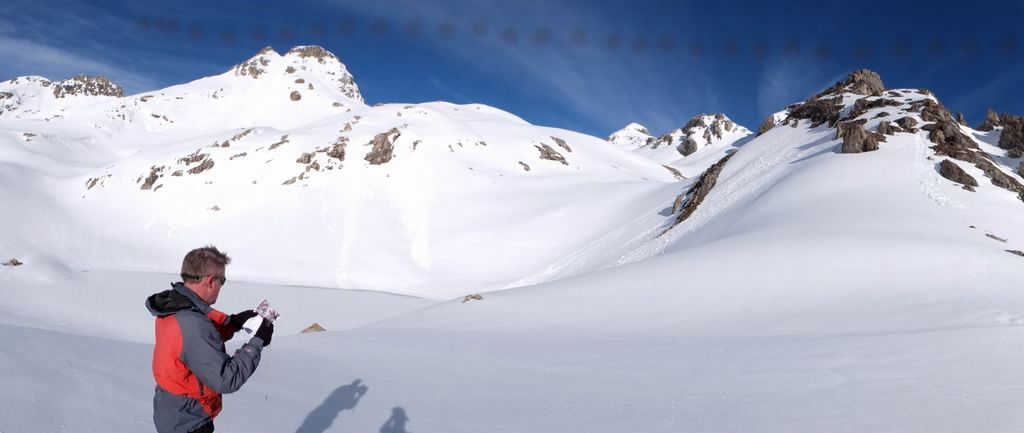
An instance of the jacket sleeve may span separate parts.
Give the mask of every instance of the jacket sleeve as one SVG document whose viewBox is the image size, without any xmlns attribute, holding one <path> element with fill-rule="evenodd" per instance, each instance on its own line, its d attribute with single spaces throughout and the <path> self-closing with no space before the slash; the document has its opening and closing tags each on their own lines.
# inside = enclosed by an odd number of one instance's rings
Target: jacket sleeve
<svg viewBox="0 0 1024 433">
<path fill-rule="evenodd" d="M 228 341 L 233 337 L 237 330 L 230 324 L 230 316 L 218 310 L 212 309 L 206 316 L 212 321 L 220 336 L 221 341 L 224 342 Z"/>
<path fill-rule="evenodd" d="M 197 313 L 179 313 L 177 316 L 182 336 L 182 351 L 180 358 L 202 383 L 217 392 L 223 394 L 233 393 L 239 389 L 255 371 L 259 363 L 262 349 L 262 340 L 255 337 L 241 347 L 230 358 L 224 351 L 220 334 L 209 319 Z"/>
</svg>

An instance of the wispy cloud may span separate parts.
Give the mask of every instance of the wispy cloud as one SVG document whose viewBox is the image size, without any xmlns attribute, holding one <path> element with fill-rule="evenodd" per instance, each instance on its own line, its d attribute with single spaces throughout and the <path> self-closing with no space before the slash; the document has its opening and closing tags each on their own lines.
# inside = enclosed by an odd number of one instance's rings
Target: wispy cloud
<svg viewBox="0 0 1024 433">
<path fill-rule="evenodd" d="M 1005 92 L 1009 89 L 1020 85 L 1021 77 L 1024 76 L 1024 62 L 1006 70 L 999 74 L 997 78 L 989 81 L 985 84 L 975 88 L 965 95 L 955 100 L 951 105 L 962 111 L 978 112 L 989 107 L 985 104 L 991 104 L 991 101 L 997 100 L 1001 93 Z"/>
<path fill-rule="evenodd" d="M 419 1 L 395 0 L 384 2 L 356 0 L 341 2 L 326 2 L 353 13 L 364 15 L 372 20 L 381 19 L 439 24 L 453 21 L 451 16 L 459 16 L 462 32 L 451 40 L 439 42 L 431 46 L 461 63 L 471 64 L 528 95 L 547 101 L 549 110 L 566 112 L 566 116 L 582 120 L 589 129 L 602 136 L 634 121 L 643 123 L 654 131 L 664 131 L 682 125 L 688 117 L 711 105 L 715 96 L 703 69 L 690 65 L 680 56 L 670 56 L 651 47 L 641 54 L 632 49 L 630 43 L 636 35 L 622 34 L 623 44 L 615 49 L 605 46 L 606 30 L 619 28 L 614 17 L 593 13 L 597 8 L 584 8 L 552 2 L 529 1 L 512 6 L 491 1 L 467 0 L 443 7 Z M 589 43 L 574 45 L 568 40 L 571 32 L 578 29 L 602 29 L 586 35 Z M 544 45 L 533 40 L 539 29 L 548 29 L 550 41 Z M 471 26 L 478 22 L 486 26 L 486 34 L 471 35 Z M 667 73 L 676 72 L 674 79 L 668 82 L 664 80 Z M 513 41 L 506 39 L 505 31 L 514 32 Z"/>
<path fill-rule="evenodd" d="M 846 73 L 828 76 L 823 70 L 821 61 L 810 58 L 806 55 L 777 58 L 769 62 L 763 69 L 758 80 L 757 97 L 758 112 L 765 116 L 782 109 L 789 104 L 802 101 L 829 85 L 844 78 Z"/>
<path fill-rule="evenodd" d="M 78 74 L 103 75 L 130 91 L 141 91 L 154 89 L 160 86 L 158 82 L 144 75 L 124 70 L 121 66 L 103 62 L 79 53 L 31 41 L 0 35 L 0 57 L 6 60 L 0 66 L 0 76 L 9 78 L 22 75 L 42 75 L 53 80 L 62 80 Z"/>
</svg>

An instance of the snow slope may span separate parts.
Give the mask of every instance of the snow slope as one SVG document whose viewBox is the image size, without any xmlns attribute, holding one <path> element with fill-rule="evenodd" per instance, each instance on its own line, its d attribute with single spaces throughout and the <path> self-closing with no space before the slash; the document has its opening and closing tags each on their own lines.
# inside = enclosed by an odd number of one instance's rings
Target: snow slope
<svg viewBox="0 0 1024 433">
<path fill-rule="evenodd" d="M 595 236 L 621 228 L 622 222 L 643 219 L 644 225 L 630 225 L 625 237 L 647 236 L 668 220 L 661 212 L 665 199 L 677 193 L 676 176 L 660 164 L 608 145 L 604 140 L 569 131 L 530 125 L 514 115 L 486 106 L 442 103 L 365 105 L 343 64 L 319 47 L 296 47 L 283 57 L 269 48 L 225 74 L 125 98 L 89 95 L 55 98 L 42 78 L 19 78 L 0 87 L 21 101 L 0 117 L 0 161 L 5 179 L 0 194 L 22 205 L 23 212 L 0 214 L 0 251 L 13 256 L 58 262 L 71 269 L 172 272 L 182 250 L 213 242 L 239 258 L 234 277 L 251 281 L 378 290 L 444 299 L 514 285 L 523 278 L 534 281 L 558 278 L 610 265 L 599 260 L 578 257 Z M 569 258 L 577 265 L 552 268 L 552 264 Z M 24 218 L 23 214 L 46 215 L 54 220 Z"/>
</svg>

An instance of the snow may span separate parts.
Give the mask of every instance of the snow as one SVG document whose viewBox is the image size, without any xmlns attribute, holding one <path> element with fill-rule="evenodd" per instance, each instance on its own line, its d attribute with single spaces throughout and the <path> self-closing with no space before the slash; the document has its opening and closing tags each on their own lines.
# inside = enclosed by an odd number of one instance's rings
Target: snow
<svg viewBox="0 0 1024 433">
<path fill-rule="evenodd" d="M 19 95 L 20 105 L 0 117 L 0 260 L 17 257 L 23 266 L 0 266 L 0 384 L 0 432 L 151 431 L 153 320 L 142 301 L 174 281 L 182 255 L 192 248 L 213 243 L 234 257 L 217 308 L 232 314 L 266 299 L 282 314 L 255 376 L 237 393 L 226 396 L 217 431 L 749 432 L 760 431 L 912 432 L 1017 431 L 1024 427 L 1024 375 L 1017 327 L 1024 325 L 1024 259 L 1005 250 L 1024 250 L 1024 215 L 1017 195 L 991 184 L 973 165 L 959 164 L 982 184 L 972 193 L 939 176 L 927 131 L 890 135 L 877 151 L 843 155 L 833 127 L 780 124 L 755 139 L 742 126 L 685 157 L 662 155 L 566 130 L 536 126 L 492 107 L 443 103 L 367 105 L 332 85 L 345 65 L 267 51 L 267 72 L 255 79 L 230 72 L 140 96 L 49 98 L 37 78 L 0 86 Z M 676 225 L 672 205 L 710 165 L 733 153 L 709 194 L 689 218 Z M 364 158 L 374 137 L 393 128 L 400 132 L 391 161 L 377 166 Z M 993 145 L 999 136 L 963 128 L 1009 174 L 1016 161 Z M 304 65 L 315 90 L 291 102 L 288 65 Z M 206 172 L 173 176 L 198 166 L 178 161 L 198 150 L 215 164 Z M 342 136 L 348 139 L 344 162 L 323 153 Z M 867 111 L 866 130 L 904 115 L 905 106 L 886 119 Z M 150 190 L 139 188 L 154 167 L 166 166 Z M 568 164 L 540 158 L 542 144 L 558 152 Z M 312 151 L 319 170 L 295 160 Z M 300 333 L 315 322 L 327 332 Z M 678 168 L 687 179 L 679 180 L 663 164 Z"/>
</svg>

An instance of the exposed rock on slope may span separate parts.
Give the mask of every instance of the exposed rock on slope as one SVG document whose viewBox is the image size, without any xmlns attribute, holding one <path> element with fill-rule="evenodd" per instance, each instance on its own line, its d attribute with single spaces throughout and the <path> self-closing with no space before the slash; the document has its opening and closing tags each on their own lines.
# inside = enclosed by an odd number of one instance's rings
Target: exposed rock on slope
<svg viewBox="0 0 1024 433">
<path fill-rule="evenodd" d="M 401 134 L 397 128 L 393 128 L 388 131 L 376 135 L 368 145 L 372 145 L 371 151 L 367 153 L 364 159 L 368 161 L 372 164 L 379 165 L 389 162 L 393 156 L 394 143 Z"/>
<path fill-rule="evenodd" d="M 730 154 L 723 158 L 704 172 L 693 186 L 685 193 L 677 197 L 672 209 L 673 214 L 678 213 L 675 221 L 669 229 L 681 223 L 690 217 L 697 209 L 716 184 L 718 177 L 728 161 L 734 154 Z"/>
<path fill-rule="evenodd" d="M 1000 122 L 1000 118 L 998 114 L 993 110 L 990 107 L 987 111 L 986 118 L 976 129 L 980 131 L 991 131 L 996 127 L 1001 126 Z"/>
<path fill-rule="evenodd" d="M 1017 179 L 1001 170 L 988 153 L 980 149 L 977 143 L 966 135 L 962 130 L 960 125 L 943 105 L 932 99 L 926 99 L 921 103 L 912 104 L 910 110 L 919 112 L 923 121 L 932 123 L 921 126 L 922 130 L 929 131 L 928 139 L 935 144 L 932 148 L 938 155 L 943 155 L 972 164 L 984 172 L 986 176 L 990 178 L 992 184 L 1017 194 L 1018 198 L 1024 202 L 1024 185 Z"/>
<path fill-rule="evenodd" d="M 977 181 L 956 164 L 948 159 L 944 159 L 939 165 L 939 172 L 944 178 L 964 185 L 964 188 L 972 191 L 979 185 Z"/>
<path fill-rule="evenodd" d="M 75 95 L 96 96 L 104 96 L 123 97 L 123 89 L 103 76 L 96 76 L 76 75 L 70 79 L 56 84 L 53 90 L 53 95 L 58 98 L 62 98 Z"/>
<path fill-rule="evenodd" d="M 998 143 L 999 147 L 1006 149 L 1016 149 L 1024 151 L 1024 116 L 1004 114 L 1001 117 L 1000 122 L 1003 128 Z"/>
<path fill-rule="evenodd" d="M 884 140 L 881 134 L 866 131 L 863 126 L 866 122 L 864 119 L 844 122 L 837 124 L 837 138 L 841 138 L 843 142 L 841 149 L 842 153 L 856 153 L 867 152 L 877 150 L 879 141 Z"/>
<path fill-rule="evenodd" d="M 562 163 L 564 165 L 568 165 L 568 163 L 562 155 L 546 144 L 542 143 L 534 146 L 540 151 L 540 159 L 543 159 L 555 161 Z"/>
<path fill-rule="evenodd" d="M 817 95 L 819 97 L 823 95 L 847 92 L 863 95 L 880 96 L 886 89 L 879 75 L 873 71 L 866 69 L 862 69 L 850 73 L 845 80 L 838 82 L 834 85 L 826 89 Z"/>
</svg>

